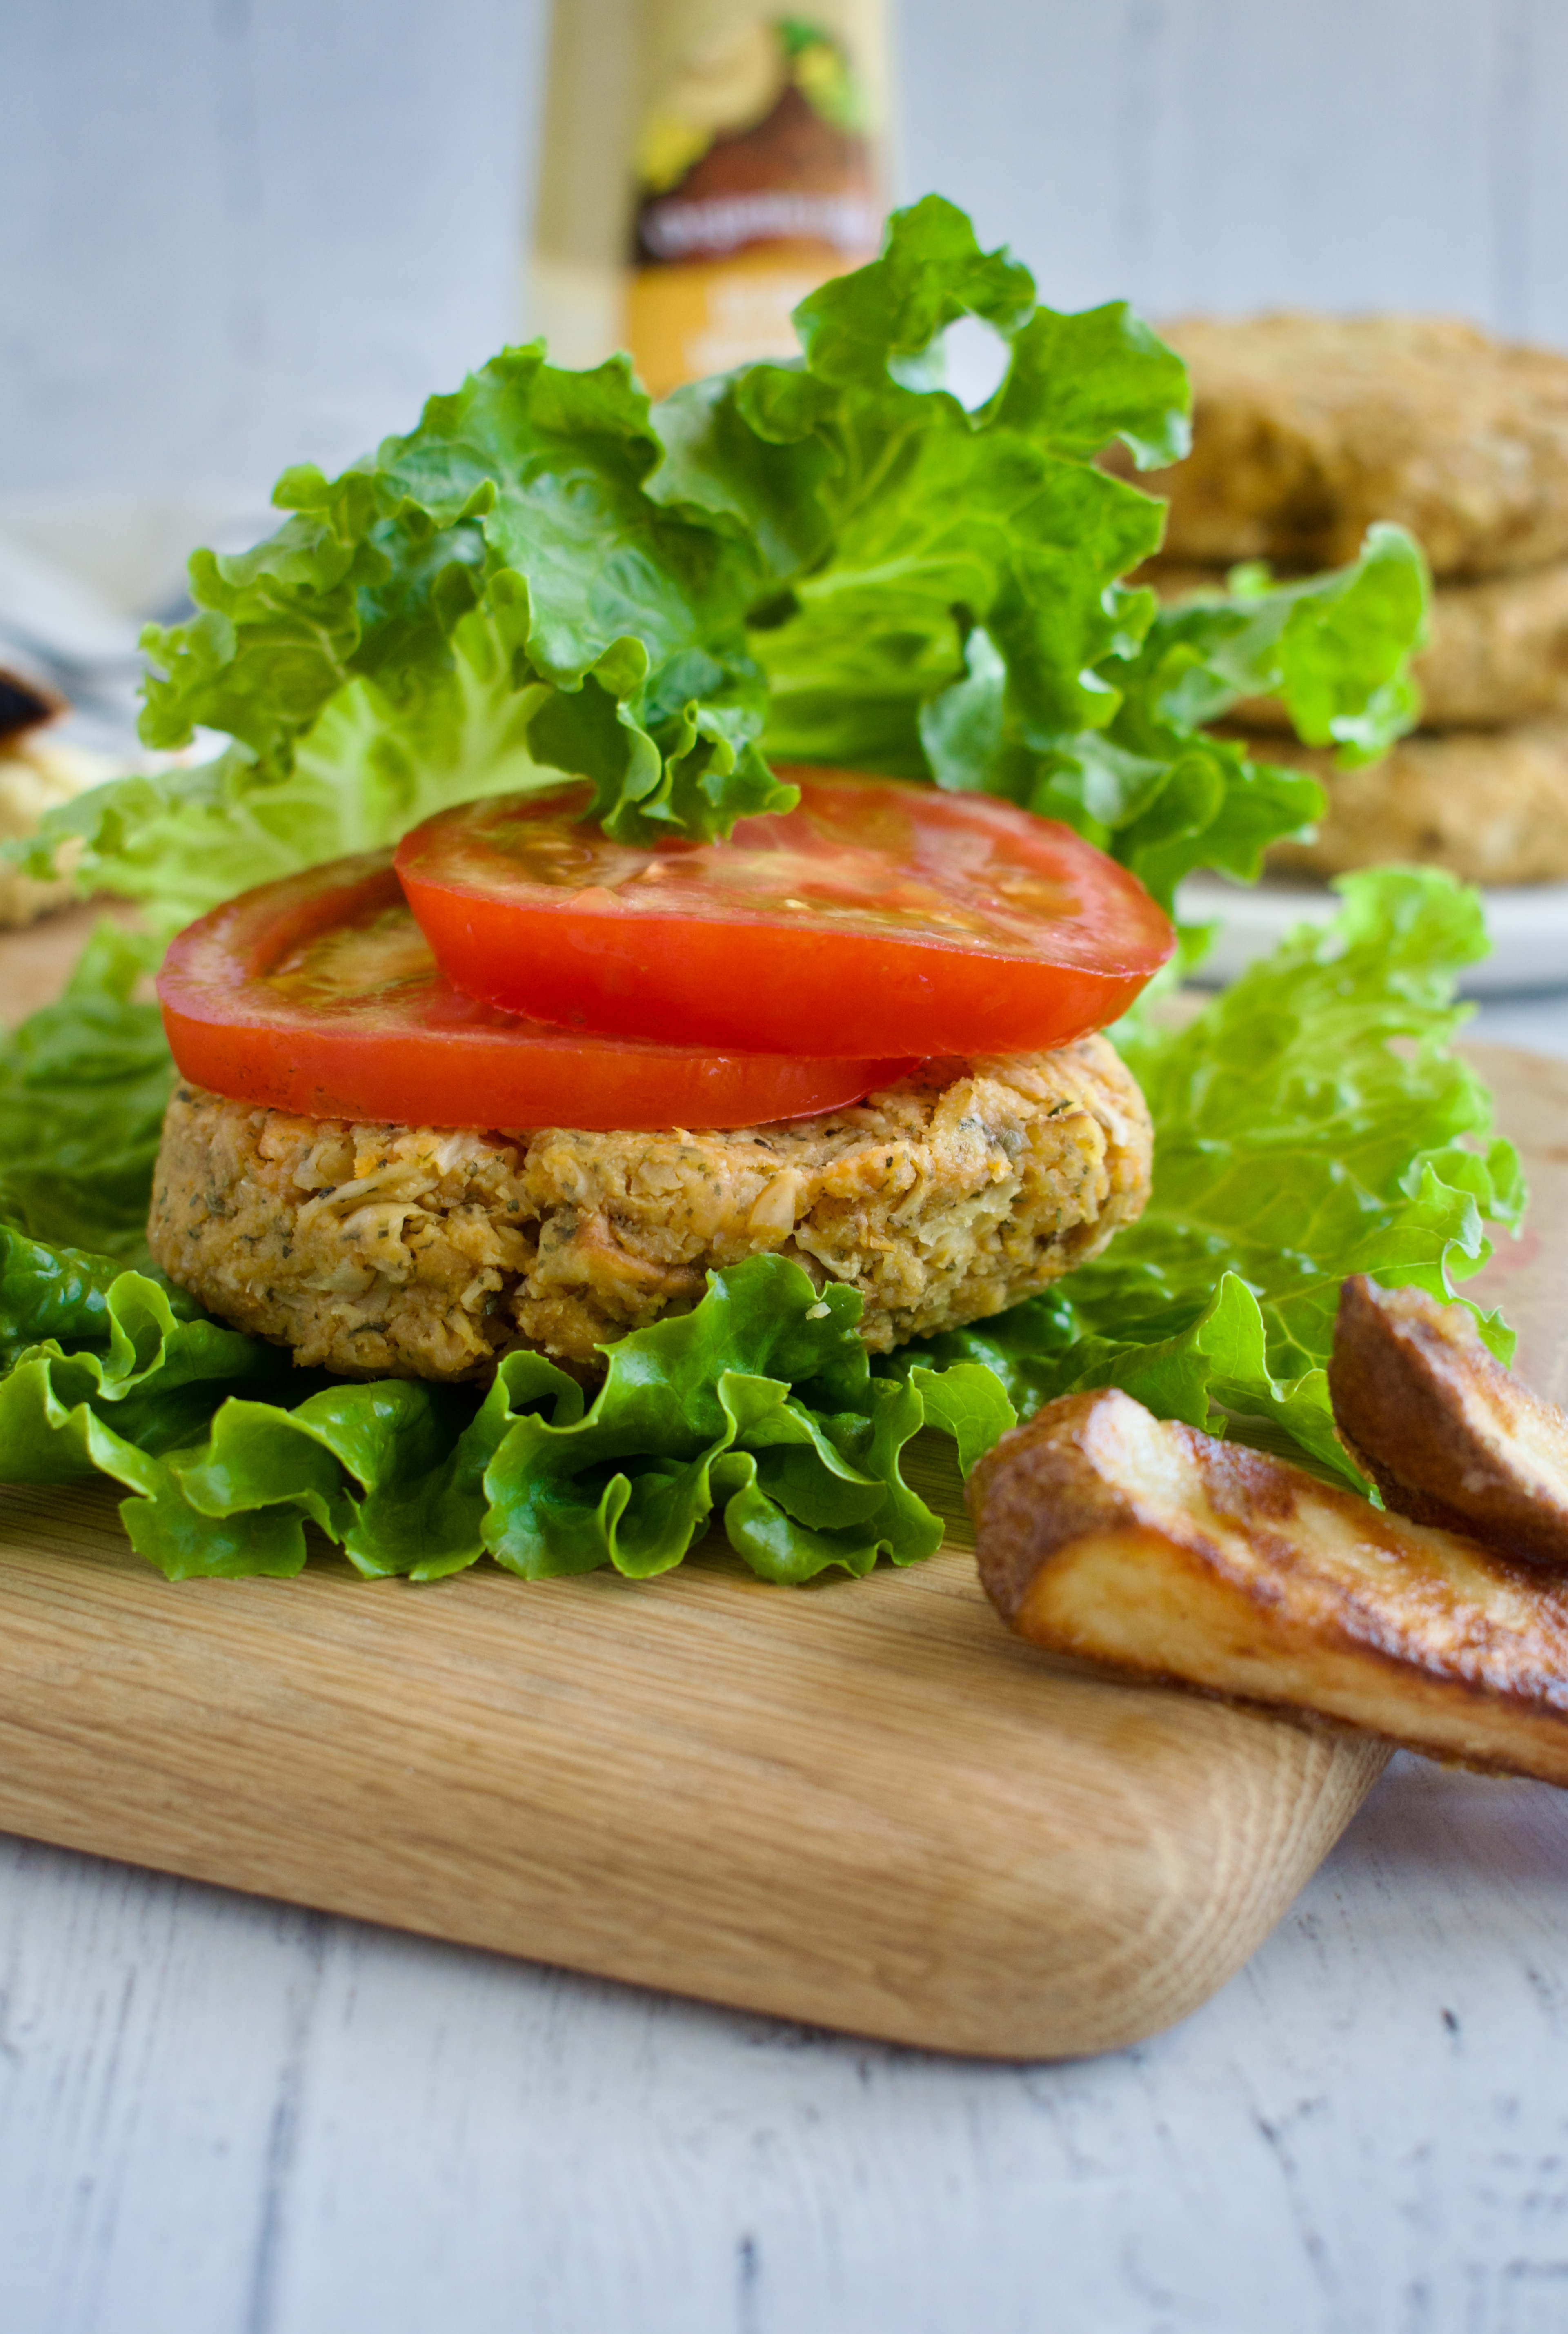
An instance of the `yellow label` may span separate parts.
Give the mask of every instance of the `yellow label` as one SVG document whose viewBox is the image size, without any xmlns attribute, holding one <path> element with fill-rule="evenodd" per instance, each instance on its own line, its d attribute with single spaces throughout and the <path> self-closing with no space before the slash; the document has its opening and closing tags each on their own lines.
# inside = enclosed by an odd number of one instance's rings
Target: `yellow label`
<svg viewBox="0 0 1568 2334">
<path fill-rule="evenodd" d="M 859 263 L 829 246 L 801 244 L 751 250 L 726 261 L 669 265 L 640 269 L 631 277 L 628 304 L 628 341 L 639 375 L 651 394 L 661 397 L 684 382 L 757 360 L 798 354 L 798 342 L 789 318 L 794 306 L 825 279 Z"/>
</svg>

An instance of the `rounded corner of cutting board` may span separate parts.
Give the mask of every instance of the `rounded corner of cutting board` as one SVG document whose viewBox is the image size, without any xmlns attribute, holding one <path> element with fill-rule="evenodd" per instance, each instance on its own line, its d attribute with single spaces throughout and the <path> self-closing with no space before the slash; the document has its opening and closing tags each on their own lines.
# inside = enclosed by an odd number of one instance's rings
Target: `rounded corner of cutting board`
<svg viewBox="0 0 1568 2334">
<path fill-rule="evenodd" d="M 1282 1737 L 1296 1735 L 1267 1784 L 1236 1772 L 1234 1793 L 1217 1792 L 1208 1818 L 1150 1843 L 1140 1868 L 1121 1874 L 1114 1917 L 1101 1941 L 1079 1933 L 1070 1952 L 1054 1956 L 1035 1991 L 1019 1992 L 987 2039 L 972 2046 L 976 2055 L 1023 2059 L 1079 2058 L 1138 2045 L 1185 2021 L 1214 1997 L 1265 1943 L 1336 1842 L 1388 1763 L 1389 1746 L 1348 1736 L 1334 1737 L 1265 1711 L 1237 1710 L 1227 1714 L 1267 1729 L 1276 1749 Z M 1236 1815 L 1248 1798 L 1267 1835 L 1258 1838 Z M 1242 1752 L 1237 1767 L 1269 1763 L 1254 1744 Z M 965 2049 L 957 2040 L 938 2047 Z"/>
<path fill-rule="evenodd" d="M 941 1884 L 931 1886 L 928 1833 L 910 1826 L 905 1870 L 889 1873 L 880 1909 L 865 1919 L 869 1985 L 794 1972 L 788 1998 L 766 2005 L 795 2017 L 966 2057 L 1020 2061 L 1077 2058 L 1141 2043 L 1194 2013 L 1236 1973 L 1273 1929 L 1342 1833 L 1387 1763 L 1388 1746 L 1256 1710 L 1129 1684 L 1055 1664 L 1041 1681 L 1042 1763 L 1009 1808 L 967 1776 L 938 1841 Z"/>
</svg>

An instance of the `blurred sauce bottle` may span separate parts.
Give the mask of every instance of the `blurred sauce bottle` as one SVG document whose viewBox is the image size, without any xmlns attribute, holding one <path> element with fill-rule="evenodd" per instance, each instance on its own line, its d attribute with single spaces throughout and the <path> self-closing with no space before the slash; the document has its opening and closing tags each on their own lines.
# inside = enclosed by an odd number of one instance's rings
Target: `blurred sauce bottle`
<svg viewBox="0 0 1568 2334">
<path fill-rule="evenodd" d="M 628 346 L 643 383 L 657 396 L 712 371 L 796 350 L 789 310 L 820 282 L 876 256 L 886 204 L 891 0 L 801 0 L 801 14 L 780 13 L 777 0 L 554 0 L 529 327 L 546 335 L 555 362 L 582 367 Z"/>
</svg>

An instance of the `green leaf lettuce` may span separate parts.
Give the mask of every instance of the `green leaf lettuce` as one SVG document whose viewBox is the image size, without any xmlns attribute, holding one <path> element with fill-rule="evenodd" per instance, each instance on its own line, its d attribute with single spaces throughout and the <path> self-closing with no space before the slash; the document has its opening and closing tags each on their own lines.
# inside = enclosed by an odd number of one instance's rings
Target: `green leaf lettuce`
<svg viewBox="0 0 1568 2334">
<path fill-rule="evenodd" d="M 934 196 L 893 217 L 880 258 L 814 291 L 796 313 L 801 358 L 749 365 L 650 404 L 620 358 L 582 374 L 552 368 L 540 346 L 506 350 L 335 480 L 300 467 L 277 484 L 284 524 L 252 551 L 192 559 L 193 620 L 149 633 L 144 738 L 157 748 L 186 749 L 199 728 L 230 741 L 217 760 L 114 783 L 53 813 L 24 859 L 37 873 L 73 837 L 83 881 L 139 899 L 164 930 L 265 878 L 390 841 L 447 803 L 573 776 L 593 782 L 592 815 L 622 840 L 727 834 L 736 819 L 795 799 L 773 763 L 829 764 L 1006 796 L 1067 821 L 1133 868 L 1163 901 L 1193 866 L 1254 873 L 1266 843 L 1312 819 L 1323 797 L 1310 776 L 1263 767 L 1206 727 L 1242 696 L 1277 690 L 1306 738 L 1361 758 L 1380 752 L 1415 717 L 1408 656 L 1421 636 L 1428 586 L 1419 552 L 1397 528 L 1375 529 L 1361 559 L 1334 576 L 1168 611 L 1122 580 L 1159 545 L 1164 507 L 1096 461 L 1116 443 L 1149 467 L 1185 450 L 1188 391 L 1180 362 L 1119 302 L 1072 315 L 1039 305 L 1029 273 L 1005 252 L 982 252 L 964 215 Z M 972 412 L 942 386 L 944 335 L 967 319 L 996 335 L 1005 366 L 996 394 Z"/>
<path fill-rule="evenodd" d="M 1071 1390 L 1119 1384 L 1158 1413 L 1274 1448 L 1349 1482 L 1361 1480 L 1334 1434 L 1325 1374 L 1341 1281 L 1357 1271 L 1445 1297 L 1489 1254 L 1485 1223 L 1516 1224 L 1524 1201 L 1513 1150 L 1492 1135 L 1490 1095 L 1448 1043 L 1465 1013 L 1449 1003 L 1455 974 L 1486 951 L 1480 902 L 1473 892 L 1437 872 L 1385 870 L 1340 879 L 1345 905 L 1332 924 L 1304 926 L 1177 1033 L 1140 1025 L 1118 1034 L 1150 1104 L 1158 1134 L 1153 1196 L 1146 1211 L 1104 1254 L 1042 1297 L 899 1356 L 901 1369 L 968 1360 L 992 1368 L 1021 1413 Z M 1505 1361 L 1512 1343 L 1499 1323 L 1486 1323 L 1494 1348 Z"/>
<path fill-rule="evenodd" d="M 85 1248 L 128 1262 L 146 1259 L 145 1234 L 152 1168 L 173 1075 L 158 1007 L 135 996 L 138 985 L 157 961 L 158 950 L 145 939 L 105 922 L 93 936 L 60 1001 L 34 1015 L 0 1049 L 0 1219 L 46 1241 Z"/>
<path fill-rule="evenodd" d="M 717 1512 L 732 1546 L 763 1579 L 801 1583 L 834 1566 L 861 1575 L 882 1555 L 905 1564 L 933 1553 L 942 1524 L 901 1480 L 899 1456 L 925 1415 L 915 1387 L 870 1374 L 855 1293 L 834 1287 L 821 1297 L 798 1264 L 759 1255 L 710 1278 L 707 1295 L 689 1315 L 661 1321 L 610 1348 L 607 1377 L 594 1398 L 541 1355 L 505 1356 L 487 1394 L 399 1380 L 289 1386 L 286 1357 L 216 1323 L 145 1275 L 102 1269 L 0 1229 L 0 1302 L 12 1363 L 0 1384 L 0 1480 L 50 1483 L 108 1477 L 129 1490 L 120 1509 L 133 1546 L 172 1577 L 297 1573 L 306 1560 L 306 1523 L 337 1543 L 364 1575 L 441 1578 L 488 1554 L 532 1579 L 611 1566 L 641 1578 L 678 1565 Z"/>
</svg>

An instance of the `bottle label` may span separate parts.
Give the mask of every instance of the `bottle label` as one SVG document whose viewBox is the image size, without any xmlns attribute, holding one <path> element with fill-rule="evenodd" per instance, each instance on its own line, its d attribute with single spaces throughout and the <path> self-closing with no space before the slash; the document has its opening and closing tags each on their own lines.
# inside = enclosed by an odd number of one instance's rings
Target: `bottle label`
<svg viewBox="0 0 1568 2334">
<path fill-rule="evenodd" d="M 729 23 L 673 60 L 644 116 L 636 147 L 630 335 L 640 372 L 655 395 L 710 371 L 795 350 L 789 312 L 818 283 L 875 255 L 881 224 L 878 159 L 868 97 L 845 40 L 820 23 L 792 16 Z"/>
</svg>

